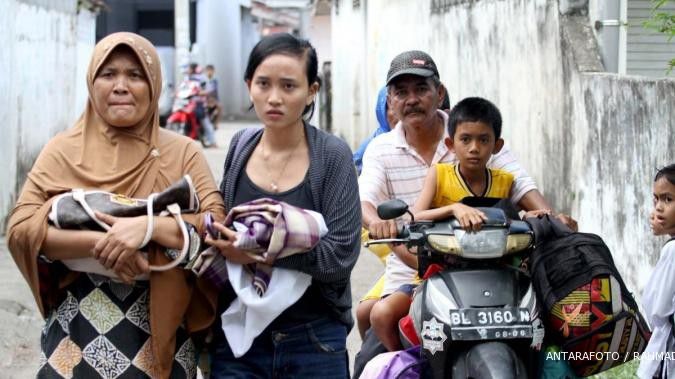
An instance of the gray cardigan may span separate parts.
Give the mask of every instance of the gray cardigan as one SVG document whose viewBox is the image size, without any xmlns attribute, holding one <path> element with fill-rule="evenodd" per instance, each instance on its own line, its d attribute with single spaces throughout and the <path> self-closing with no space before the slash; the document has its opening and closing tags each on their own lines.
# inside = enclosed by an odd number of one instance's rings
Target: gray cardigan
<svg viewBox="0 0 675 379">
<path fill-rule="evenodd" d="M 276 260 L 275 266 L 297 270 L 311 275 L 324 299 L 335 313 L 335 317 L 350 328 L 352 328 L 350 275 L 360 251 L 361 212 L 356 172 L 353 164 L 351 151 L 345 142 L 336 137 L 305 123 L 305 131 L 308 143 L 310 162 L 308 175 L 314 209 L 323 215 L 329 231 L 314 249 L 307 253 L 299 254 Z M 261 138 L 263 129 L 245 129 L 236 133 L 232 138 L 224 167 L 224 174 L 220 186 L 226 209 L 232 209 L 238 179 L 248 160 Z"/>
</svg>

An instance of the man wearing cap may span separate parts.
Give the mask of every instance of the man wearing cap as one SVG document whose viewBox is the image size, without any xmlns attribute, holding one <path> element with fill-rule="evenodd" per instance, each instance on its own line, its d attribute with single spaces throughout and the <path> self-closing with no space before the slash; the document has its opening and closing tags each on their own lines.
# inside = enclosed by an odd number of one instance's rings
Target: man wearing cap
<svg viewBox="0 0 675 379">
<path fill-rule="evenodd" d="M 394 238 L 397 233 L 397 224 L 392 220 L 381 220 L 375 211 L 378 204 L 391 199 L 400 199 L 412 207 L 422 189 L 427 170 L 435 163 L 456 163 L 455 156 L 442 141 L 447 135 L 448 114 L 437 109 L 446 95 L 435 63 L 429 55 L 421 51 L 405 51 L 392 60 L 387 76 L 388 104 L 399 121 L 391 132 L 379 136 L 370 143 L 364 154 L 362 172 L 359 178 L 359 185 L 364 227 L 368 229 L 372 238 Z M 521 203 L 525 209 L 551 209 L 528 175 L 506 147 L 488 161 L 488 167 L 501 169 L 511 172 L 515 178 L 511 199 L 514 204 Z M 396 291 L 417 280 L 417 263 L 416 256 L 408 253 L 404 246 L 396 246 L 386 260 L 385 281 L 381 296 L 399 295 Z M 383 350 L 366 352 L 366 342 L 355 363 L 355 373 L 359 373 L 365 363 L 373 356 L 366 356 Z M 392 313 L 382 308 L 384 302 L 377 302 L 369 318 L 384 317 Z M 562 220 L 575 228 L 576 222 L 567 216 L 561 215 Z M 378 320 L 379 325 L 396 324 L 398 320 Z M 368 332 L 366 339 L 372 338 L 372 333 Z"/>
</svg>

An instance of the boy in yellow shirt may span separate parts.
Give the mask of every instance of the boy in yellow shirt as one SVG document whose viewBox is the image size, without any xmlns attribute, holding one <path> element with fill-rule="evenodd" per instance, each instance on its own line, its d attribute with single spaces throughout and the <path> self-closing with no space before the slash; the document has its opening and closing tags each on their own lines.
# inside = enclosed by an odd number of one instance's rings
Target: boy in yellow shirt
<svg viewBox="0 0 675 379">
<path fill-rule="evenodd" d="M 478 197 L 509 198 L 514 178 L 512 174 L 504 170 L 487 168 L 487 163 L 491 156 L 499 152 L 504 145 L 504 141 L 501 137 L 501 115 L 496 106 L 487 100 L 475 97 L 465 99 L 458 103 L 449 115 L 448 128 L 448 136 L 444 141 L 450 150 L 454 150 L 459 164 L 441 163 L 432 166 L 427 175 L 422 191 L 413 208 L 415 218 L 421 220 L 440 220 L 454 216 L 465 230 L 478 230 L 486 217 L 482 212 L 460 203 L 464 197 Z"/>
<path fill-rule="evenodd" d="M 443 163 L 436 164 L 429 169 L 423 188 L 412 209 L 416 220 L 440 220 L 455 216 L 464 230 L 479 230 L 487 216 L 482 212 L 459 202 L 466 197 L 480 197 L 509 198 L 515 176 L 504 170 L 487 168 L 487 164 L 492 155 L 498 153 L 504 144 L 501 134 L 502 121 L 500 112 L 496 106 L 484 98 L 472 97 L 460 101 L 449 114 L 448 127 L 448 136 L 444 141 L 448 148 L 455 152 L 459 164 Z M 376 303 L 371 312 L 370 319 L 373 331 L 388 350 L 393 351 L 401 348 L 398 332 L 398 320 L 408 313 L 411 301 L 411 293 L 416 284 L 408 284 L 402 286 L 395 292 Z M 534 211 L 527 214 L 534 215 L 549 211 Z"/>
</svg>

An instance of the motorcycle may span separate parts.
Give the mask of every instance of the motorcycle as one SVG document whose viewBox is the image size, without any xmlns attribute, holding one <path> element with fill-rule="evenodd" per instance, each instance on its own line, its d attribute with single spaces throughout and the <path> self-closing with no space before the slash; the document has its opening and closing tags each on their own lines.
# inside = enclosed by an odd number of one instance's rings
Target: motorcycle
<svg viewBox="0 0 675 379">
<path fill-rule="evenodd" d="M 204 145 L 203 136 L 203 132 L 200 123 L 197 110 L 200 93 L 200 88 L 199 83 L 192 81 L 186 81 L 180 84 L 179 90 L 177 91 L 171 115 L 167 119 L 166 129 L 185 135 L 195 140 L 201 141 Z"/>
<path fill-rule="evenodd" d="M 396 238 L 369 241 L 366 245 L 387 243 L 404 244 L 410 249 L 416 247 L 421 278 L 430 266 L 438 271 L 427 277 L 417 289 L 408 316 L 412 321 L 414 335 L 402 333 L 402 342 L 407 348 L 418 341 L 422 347 L 421 361 L 425 362 L 424 376 L 439 378 L 521 378 L 536 377 L 536 348 L 540 348 L 543 340 L 543 324 L 539 318 L 536 297 L 526 269 L 512 261 L 525 258 L 534 241 L 532 230 L 526 222 L 518 220 L 516 212 L 498 208 L 497 199 L 467 198 L 467 205 L 476 207 L 488 216 L 480 231 L 468 232 L 462 229 L 458 221 L 453 218 L 441 221 L 415 221 L 405 202 L 398 200 L 384 202 L 376 208 L 381 219 L 395 219 L 409 212 L 413 220 L 403 227 Z"/>
</svg>

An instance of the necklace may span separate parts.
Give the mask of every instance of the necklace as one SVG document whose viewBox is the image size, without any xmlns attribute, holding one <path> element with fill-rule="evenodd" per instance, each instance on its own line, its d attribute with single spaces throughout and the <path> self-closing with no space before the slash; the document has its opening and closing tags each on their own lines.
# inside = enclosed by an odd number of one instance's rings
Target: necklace
<svg viewBox="0 0 675 379">
<path fill-rule="evenodd" d="M 270 187 L 273 192 L 278 192 L 278 180 L 282 177 L 289 162 L 291 158 L 295 153 L 300 145 L 302 140 L 304 137 L 304 130 L 301 134 L 299 139 L 292 151 L 287 155 L 282 167 L 279 173 L 275 179 L 270 179 Z M 265 144 L 265 140 L 266 139 L 262 138 L 261 143 L 263 160 L 265 168 L 270 178 L 274 177 L 273 176 L 268 164 L 269 155 L 266 153 Z"/>
</svg>

